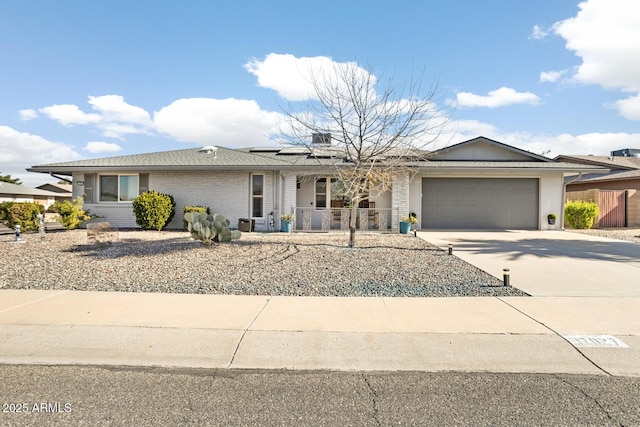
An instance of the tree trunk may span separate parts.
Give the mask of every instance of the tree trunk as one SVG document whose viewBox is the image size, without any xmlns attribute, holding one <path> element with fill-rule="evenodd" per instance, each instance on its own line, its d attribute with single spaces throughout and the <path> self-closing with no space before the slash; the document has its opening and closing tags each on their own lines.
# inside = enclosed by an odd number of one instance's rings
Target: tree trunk
<svg viewBox="0 0 640 427">
<path fill-rule="evenodd" d="M 355 245 L 355 236 L 356 230 L 354 227 L 350 226 L 349 231 L 349 242 L 348 246 L 349 248 L 353 248 Z"/>
<path fill-rule="evenodd" d="M 355 239 L 357 220 L 357 214 L 358 204 L 357 199 L 354 201 L 352 201 L 351 214 L 349 228 L 349 242 L 348 247 L 353 248 L 355 245 Z"/>
</svg>

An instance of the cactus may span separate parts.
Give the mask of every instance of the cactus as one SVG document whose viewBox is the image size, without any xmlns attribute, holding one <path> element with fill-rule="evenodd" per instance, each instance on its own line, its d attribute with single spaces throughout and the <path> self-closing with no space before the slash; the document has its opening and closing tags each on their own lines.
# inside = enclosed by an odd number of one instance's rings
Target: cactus
<svg viewBox="0 0 640 427">
<path fill-rule="evenodd" d="M 239 239 L 241 235 L 240 230 L 229 230 L 230 221 L 226 219 L 223 215 L 217 214 L 211 215 L 204 212 L 193 212 L 184 213 L 184 220 L 187 225 L 187 230 L 195 240 L 201 240 L 202 242 L 210 245 L 213 242 L 228 242 Z"/>
</svg>

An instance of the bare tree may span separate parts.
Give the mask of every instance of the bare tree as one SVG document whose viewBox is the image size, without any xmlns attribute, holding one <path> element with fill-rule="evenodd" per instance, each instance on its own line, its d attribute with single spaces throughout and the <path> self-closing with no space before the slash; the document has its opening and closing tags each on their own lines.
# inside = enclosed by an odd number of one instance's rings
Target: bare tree
<svg viewBox="0 0 640 427">
<path fill-rule="evenodd" d="M 331 69 L 318 74 L 310 70 L 312 90 L 311 99 L 305 102 L 302 108 L 285 108 L 286 123 L 281 130 L 282 142 L 305 147 L 318 158 L 322 157 L 325 167 L 327 157 L 332 158 L 331 167 L 342 186 L 342 191 L 351 208 L 349 247 L 355 246 L 356 216 L 359 203 L 369 198 L 375 198 L 391 188 L 394 181 L 401 173 L 415 174 L 419 165 L 428 155 L 427 147 L 439 137 L 451 114 L 438 95 L 437 84 L 431 86 L 423 92 L 421 78 L 411 80 L 405 88 L 397 86 L 392 78 L 383 86 L 370 69 L 365 70 L 353 62 L 337 64 Z M 318 135 L 332 144 L 317 144 Z M 311 136 L 316 134 L 316 142 Z"/>
</svg>

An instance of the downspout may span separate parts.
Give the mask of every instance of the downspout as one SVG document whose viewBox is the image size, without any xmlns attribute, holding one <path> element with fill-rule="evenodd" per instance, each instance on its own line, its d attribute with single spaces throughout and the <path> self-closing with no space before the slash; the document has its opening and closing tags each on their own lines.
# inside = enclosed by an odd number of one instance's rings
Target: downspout
<svg viewBox="0 0 640 427">
<path fill-rule="evenodd" d="M 57 176 L 52 172 L 49 172 L 49 175 L 59 180 L 65 181 L 69 183 L 70 184 L 72 184 L 72 180 L 71 180 Z"/>
<path fill-rule="evenodd" d="M 564 183 L 563 188 L 561 204 L 561 230 L 565 230 L 564 223 L 565 219 L 564 212 L 564 207 L 566 200 L 566 189 L 568 185 L 578 180 L 582 177 L 583 173 L 584 172 L 579 172 L 578 176 L 571 180 Z"/>
</svg>

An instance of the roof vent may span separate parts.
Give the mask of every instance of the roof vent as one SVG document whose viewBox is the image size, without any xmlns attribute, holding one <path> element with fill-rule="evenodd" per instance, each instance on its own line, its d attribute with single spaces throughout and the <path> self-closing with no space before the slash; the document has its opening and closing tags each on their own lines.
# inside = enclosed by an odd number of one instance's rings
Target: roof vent
<svg viewBox="0 0 640 427">
<path fill-rule="evenodd" d="M 206 154 L 211 154 L 212 152 L 217 159 L 217 149 L 219 149 L 215 146 L 205 146 L 200 149 L 199 152 L 202 152 Z"/>
</svg>

